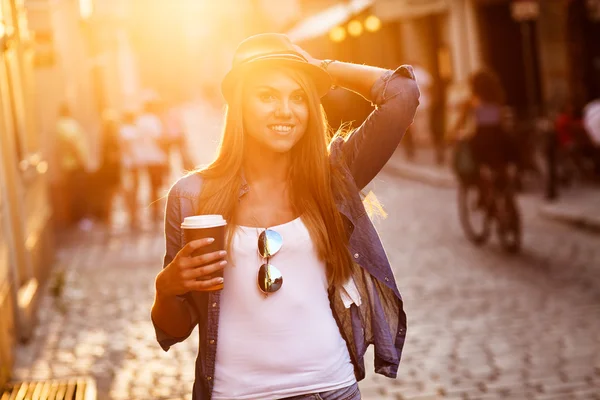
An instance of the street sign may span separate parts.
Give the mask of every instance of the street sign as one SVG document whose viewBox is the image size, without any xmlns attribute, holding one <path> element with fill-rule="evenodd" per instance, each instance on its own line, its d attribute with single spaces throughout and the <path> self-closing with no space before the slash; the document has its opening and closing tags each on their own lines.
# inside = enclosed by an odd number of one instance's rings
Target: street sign
<svg viewBox="0 0 600 400">
<path fill-rule="evenodd" d="M 520 22 L 524 21 L 535 20 L 539 15 L 540 11 L 539 4 L 539 0 L 513 0 L 511 4 L 511 12 L 513 19 Z"/>
</svg>

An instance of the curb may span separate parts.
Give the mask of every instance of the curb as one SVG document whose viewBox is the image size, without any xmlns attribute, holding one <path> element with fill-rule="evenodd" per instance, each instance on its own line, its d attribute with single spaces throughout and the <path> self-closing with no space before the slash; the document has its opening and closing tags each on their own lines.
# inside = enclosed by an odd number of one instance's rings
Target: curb
<svg viewBox="0 0 600 400">
<path fill-rule="evenodd" d="M 579 211 L 564 209 L 558 209 L 558 207 L 553 205 L 547 205 L 540 208 L 540 214 L 544 217 L 553 220 L 571 225 L 575 227 L 597 233 L 600 233 L 600 217 L 585 215 Z"/>
<path fill-rule="evenodd" d="M 392 175 L 406 179 L 423 183 L 431 186 L 443 188 L 456 188 L 458 183 L 452 174 L 434 167 L 420 166 L 400 161 L 396 162 L 393 159 L 384 166 L 384 171 Z M 550 204 L 552 205 L 544 205 L 539 208 L 540 215 L 548 219 L 575 227 L 584 230 L 600 234 L 600 215 L 596 216 L 582 213 L 582 211 L 577 209 L 569 209 L 565 206 Z"/>
</svg>

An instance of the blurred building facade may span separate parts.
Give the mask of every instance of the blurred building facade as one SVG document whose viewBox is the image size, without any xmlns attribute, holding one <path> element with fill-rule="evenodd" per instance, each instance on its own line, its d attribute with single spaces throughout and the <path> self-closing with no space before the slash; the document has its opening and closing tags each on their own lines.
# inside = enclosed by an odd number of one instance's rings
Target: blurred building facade
<svg viewBox="0 0 600 400">
<path fill-rule="evenodd" d="M 0 385 L 8 378 L 13 360 L 12 351 L 16 342 L 29 340 L 35 325 L 38 295 L 48 280 L 53 264 L 54 232 L 62 226 L 64 200 L 61 193 L 56 143 L 56 122 L 60 106 L 66 104 L 84 129 L 92 158 L 89 163 L 93 168 L 97 162 L 95 155 L 99 146 L 102 112 L 107 109 L 122 109 L 138 92 L 136 66 L 126 29 L 122 2 L 105 0 L 95 5 L 88 0 L 0 0 L 0 298 Z"/>
<path fill-rule="evenodd" d="M 288 32 L 293 39 L 298 41 L 317 56 L 378 65 L 391 68 L 404 63 L 415 64 L 427 71 L 432 80 L 430 96 L 442 98 L 445 105 L 446 115 L 444 125 L 449 127 L 456 117 L 457 107 L 468 91 L 467 78 L 473 72 L 485 66 L 497 71 L 506 91 L 507 101 L 517 117 L 523 119 L 555 113 L 565 102 L 571 101 L 580 106 L 600 95 L 600 47 L 596 42 L 600 36 L 599 1 L 595 0 L 365 0 L 330 1 L 302 0 L 300 4 L 302 11 L 309 14 Z M 382 23 L 377 29 L 369 31 L 366 20 L 373 15 Z M 416 134 L 425 142 L 429 136 L 421 132 Z"/>
<path fill-rule="evenodd" d="M 50 221 L 52 213 L 48 195 L 48 164 L 45 155 L 36 112 L 34 91 L 36 79 L 34 67 L 35 59 L 33 38 L 27 24 L 27 14 L 23 1 L 0 0 L 0 226 L 0 384 L 8 378 L 13 360 L 13 349 L 16 342 L 30 338 L 35 321 L 36 304 L 43 285 L 47 278 L 53 258 Z"/>
</svg>

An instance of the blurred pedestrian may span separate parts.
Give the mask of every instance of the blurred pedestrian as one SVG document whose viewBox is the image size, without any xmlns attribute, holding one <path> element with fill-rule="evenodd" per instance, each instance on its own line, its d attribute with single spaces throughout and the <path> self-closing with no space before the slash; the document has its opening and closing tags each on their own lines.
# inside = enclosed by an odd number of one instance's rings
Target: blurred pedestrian
<svg viewBox="0 0 600 400">
<path fill-rule="evenodd" d="M 163 269 L 157 276 L 152 318 L 160 345 L 165 349 L 187 338 L 198 324 L 200 342 L 193 398 L 218 400 L 238 398 L 255 399 L 361 399 L 357 382 L 365 377 L 364 354 L 369 344 L 374 344 L 376 372 L 391 377 L 396 377 L 406 333 L 406 316 L 388 259 L 359 194 L 389 160 L 414 116 L 420 95 L 411 68 L 405 65 L 395 71 L 337 61 L 315 59 L 280 34 L 261 34 L 244 40 L 235 53 L 233 66 L 221 84 L 228 106 L 219 155 L 212 164 L 179 180 L 169 191 L 165 224 L 166 250 Z M 378 106 L 366 121 L 346 138 L 329 136 L 320 101 L 334 83 L 359 94 Z M 225 254 L 217 252 L 191 257 L 193 252 L 211 243 L 203 239 L 183 245 L 180 225 L 185 217 L 199 214 L 221 214 L 228 222 Z M 223 278 L 211 278 L 212 273 L 223 270 Z M 224 288 L 218 293 L 209 289 L 222 283 Z"/>
<path fill-rule="evenodd" d="M 559 168 L 556 172 L 562 183 L 568 184 L 572 180 L 575 173 L 584 171 L 579 145 L 583 133 L 585 135 L 581 113 L 577 112 L 573 103 L 569 101 L 561 109 L 554 120 L 554 130 L 557 137 L 553 139 L 558 149 L 553 149 L 558 153 L 554 155 L 557 159 L 558 165 L 552 168 Z"/>
<path fill-rule="evenodd" d="M 600 179 L 600 98 L 592 101 L 585 106 L 583 116 L 585 130 L 589 139 L 589 148 L 588 152 L 594 163 L 596 177 Z"/>
<path fill-rule="evenodd" d="M 137 197 L 138 199 L 139 173 L 139 169 L 142 163 L 138 151 L 137 144 L 139 141 L 139 135 L 138 130 L 135 124 L 136 115 L 133 111 L 129 110 L 124 113 L 119 129 L 119 135 L 121 144 L 122 166 L 127 178 L 127 184 L 123 185 L 124 194 L 126 206 L 129 216 L 129 222 L 130 228 L 134 230 L 139 227 Z"/>
<path fill-rule="evenodd" d="M 143 112 L 137 117 L 136 122 L 137 133 L 136 152 L 138 164 L 138 173 L 140 168 L 144 170 L 149 178 L 150 188 L 150 201 L 152 221 L 157 221 L 161 219 L 161 215 L 162 205 L 160 201 L 159 193 L 169 172 L 169 167 L 165 144 L 166 138 L 163 124 L 159 116 L 159 111 L 160 107 L 158 101 L 150 101 L 144 104 Z M 138 184 L 137 179 L 135 183 L 136 189 Z M 139 172 L 135 177 L 139 179 Z"/>
<path fill-rule="evenodd" d="M 461 107 L 460 115 L 454 126 L 449 133 L 451 137 L 458 138 L 460 133 L 470 118 L 474 121 L 475 129 L 472 136 L 469 140 L 469 145 L 474 161 L 478 167 L 483 193 L 484 188 L 489 188 L 490 181 L 494 178 L 496 184 L 505 187 L 509 187 L 508 182 L 514 182 L 516 175 L 516 166 L 518 159 L 518 151 L 512 139 L 503 127 L 503 116 L 504 92 L 499 79 L 495 73 L 486 69 L 474 72 L 470 77 L 469 84 L 471 93 L 469 98 L 465 100 Z"/>
<path fill-rule="evenodd" d="M 79 122 L 74 118 L 68 105 L 63 103 L 59 109 L 56 125 L 58 163 L 60 170 L 60 178 L 63 189 L 64 209 L 66 215 L 65 220 L 67 228 L 79 223 L 81 228 L 86 228 L 89 224 L 87 220 L 88 214 L 88 201 L 86 197 L 88 185 L 89 151 L 86 141 L 85 134 Z"/>
<path fill-rule="evenodd" d="M 135 230 L 140 227 L 140 206 L 138 202 L 140 197 L 140 181 L 143 177 L 147 177 L 149 182 L 150 198 L 144 204 L 151 204 L 153 220 L 158 220 L 160 214 L 159 191 L 163 181 L 167 159 L 160 142 L 162 134 L 162 124 L 156 115 L 150 112 L 146 112 L 139 116 L 128 110 L 124 115 L 122 124 L 120 128 L 120 136 L 122 144 L 123 165 L 128 177 L 128 183 L 125 189 L 127 206 L 130 218 L 130 227 Z"/>
<path fill-rule="evenodd" d="M 164 133 L 165 151 L 169 157 L 172 153 L 177 154 L 181 161 L 184 170 L 189 171 L 193 170 L 195 166 L 190 155 L 185 130 L 180 111 L 176 107 L 172 106 L 164 105 L 161 111 L 161 118 L 164 128 Z"/>
<path fill-rule="evenodd" d="M 596 146 L 600 146 L 600 98 L 589 102 L 585 107 L 583 112 L 584 122 L 585 127 L 591 139 Z"/>
<path fill-rule="evenodd" d="M 101 222 L 109 226 L 112 221 L 112 210 L 114 199 L 121 186 L 122 154 L 118 116 L 114 110 L 105 110 L 102 116 L 102 129 L 100 159 L 100 165 L 98 171 L 96 171 L 96 191 L 99 204 L 98 211 L 98 216 Z"/>
</svg>

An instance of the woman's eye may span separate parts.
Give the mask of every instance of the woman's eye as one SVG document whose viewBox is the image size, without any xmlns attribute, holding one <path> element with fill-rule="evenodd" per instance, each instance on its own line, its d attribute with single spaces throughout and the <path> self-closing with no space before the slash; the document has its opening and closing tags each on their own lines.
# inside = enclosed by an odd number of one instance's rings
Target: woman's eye
<svg viewBox="0 0 600 400">
<path fill-rule="evenodd" d="M 272 101 L 276 98 L 271 94 L 265 93 L 264 94 L 260 94 L 259 97 L 261 101 L 268 102 Z"/>
<path fill-rule="evenodd" d="M 297 94 L 292 97 L 292 100 L 296 102 L 304 102 L 305 100 L 305 96 L 302 94 Z"/>
</svg>

